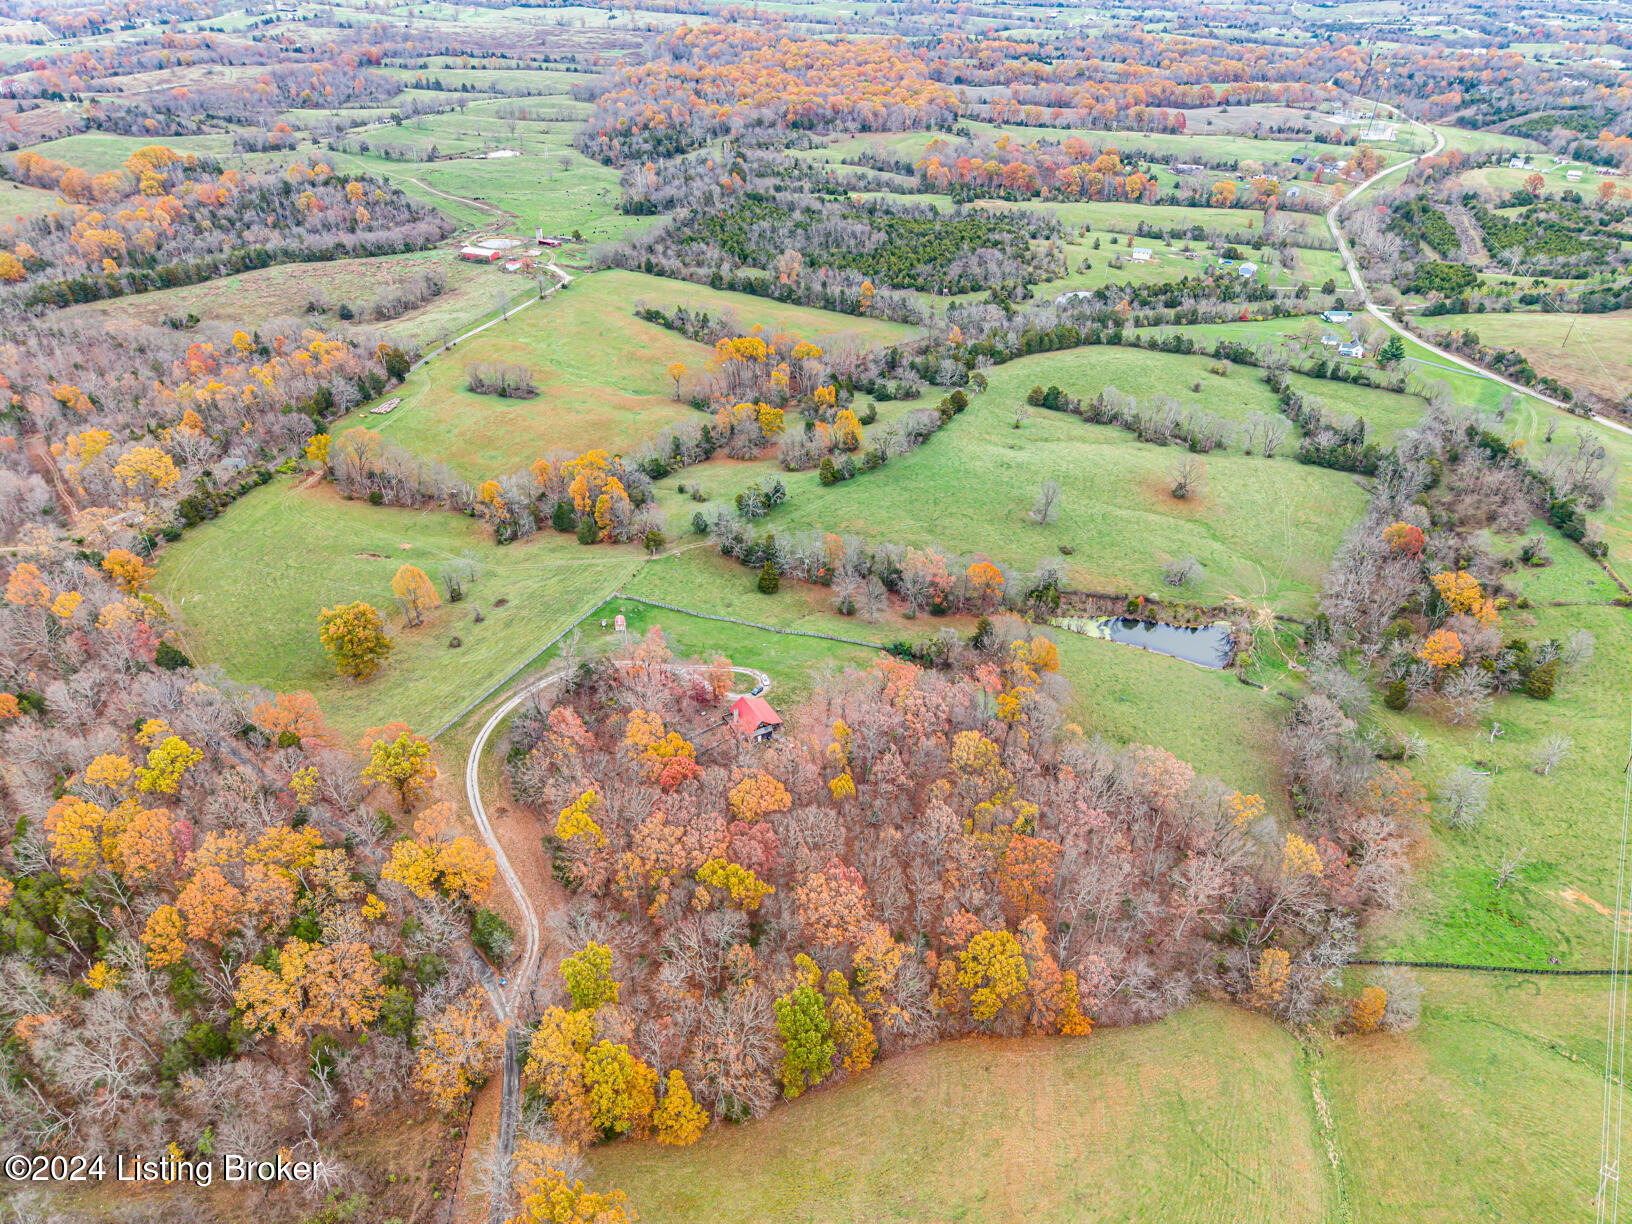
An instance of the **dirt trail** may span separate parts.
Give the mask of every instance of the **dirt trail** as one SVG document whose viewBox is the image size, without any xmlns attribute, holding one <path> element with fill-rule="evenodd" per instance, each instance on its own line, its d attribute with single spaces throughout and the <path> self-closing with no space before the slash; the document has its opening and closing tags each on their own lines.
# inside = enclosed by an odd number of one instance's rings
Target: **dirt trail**
<svg viewBox="0 0 1632 1224">
<path fill-rule="evenodd" d="M 79 509 L 66 480 L 62 475 L 44 435 L 34 434 L 25 438 L 23 445 L 30 463 L 34 470 L 51 485 L 61 513 L 66 523 L 71 524 L 76 517 Z"/>
</svg>

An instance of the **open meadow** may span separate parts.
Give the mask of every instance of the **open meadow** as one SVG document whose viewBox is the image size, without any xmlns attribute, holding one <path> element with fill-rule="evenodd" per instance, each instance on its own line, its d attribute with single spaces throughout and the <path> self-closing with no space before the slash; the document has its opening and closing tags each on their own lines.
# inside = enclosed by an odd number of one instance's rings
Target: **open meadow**
<svg viewBox="0 0 1632 1224">
<path fill-rule="evenodd" d="M 696 415 L 689 403 L 679 403 L 667 368 L 676 361 L 695 374 L 706 370 L 713 350 L 633 315 L 639 305 L 709 309 L 716 317 L 734 316 L 745 331 L 759 324 L 769 332 L 789 331 L 818 343 L 867 345 L 912 334 L 907 327 L 726 293 L 614 269 L 578 278 L 545 300 L 459 344 L 419 369 L 394 393 L 403 402 L 385 417 L 361 409 L 334 429 L 363 425 L 424 456 L 445 462 L 473 483 L 524 469 L 535 459 L 557 449 L 578 453 L 594 448 L 622 454 L 666 426 Z M 525 399 L 472 394 L 466 387 L 465 366 L 478 361 L 522 365 L 533 373 L 539 393 Z M 500 277 L 498 286 L 514 286 L 514 279 Z"/>
<path fill-rule="evenodd" d="M 104 300 L 73 308 L 71 313 L 100 315 L 111 321 L 127 319 L 154 327 L 192 315 L 203 321 L 256 329 L 275 319 L 296 319 L 332 335 L 364 330 L 382 333 L 412 348 L 430 347 L 494 311 L 498 298 L 508 303 L 537 293 L 533 282 L 459 260 L 452 249 L 439 248 L 421 252 L 348 260 L 325 269 L 319 279 L 307 264 L 281 265 L 221 278 L 194 286 Z M 446 289 L 424 305 L 395 318 L 370 320 L 366 308 L 381 292 L 424 271 L 445 276 Z M 338 312 L 343 304 L 353 309 L 354 319 L 343 320 Z"/>
<path fill-rule="evenodd" d="M 1526 312 L 1444 315 L 1421 319 L 1419 325 L 1424 334 L 1435 338 L 1447 332 L 1472 330 L 1486 347 L 1519 350 L 1540 375 L 1554 377 L 1571 388 L 1585 389 L 1611 403 L 1624 401 L 1632 392 L 1632 309 L 1599 314 L 1574 314 Z"/>
<path fill-rule="evenodd" d="M 570 536 L 550 534 L 499 550 L 476 520 L 441 510 L 403 510 L 344 501 L 329 488 L 303 488 L 281 479 L 241 499 L 228 514 L 194 529 L 164 555 L 155 586 L 181 618 L 183 645 L 197 662 L 218 664 L 234 679 L 283 691 L 310 690 L 333 722 L 353 736 L 369 726 L 401 719 L 423 733 L 434 729 L 610 594 L 641 562 L 633 550 L 582 547 Z M 367 600 L 386 615 L 397 647 L 374 678 L 361 684 L 337 676 L 316 635 L 320 609 L 355 600 Z M 408 628 L 394 608 L 390 581 L 400 565 L 412 562 L 438 583 L 441 566 L 469 554 L 480 570 L 465 602 L 443 604 L 418 627 Z M 226 567 L 241 575 L 230 585 L 218 580 Z"/>
<path fill-rule="evenodd" d="M 713 1133 L 681 1153 L 627 1141 L 595 1153 L 594 1172 L 627 1189 L 633 1207 L 674 1224 L 775 1219 L 843 1224 L 939 1220 L 994 1224 L 1019 1219 L 1091 1224 L 1158 1219 L 1209 1224 L 1221 1219 L 1409 1224 L 1485 1219 L 1515 1223 L 1574 1218 L 1595 1187 L 1605 988 L 1600 982 L 1422 972 L 1423 1022 L 1413 1033 L 1341 1037 L 1319 1050 L 1301 1049 L 1290 1033 L 1238 1009 L 1205 1002 L 1151 1026 L 1097 1030 L 1090 1038 L 957 1042 L 886 1061 L 858 1080 L 813 1094 L 765 1120 Z M 806 1155 L 812 1141 L 829 1156 L 813 1174 Z"/>
<path fill-rule="evenodd" d="M 1163 1220 L 1211 1224 L 1223 1202 L 1243 1218 L 1321 1224 L 1335 1207 L 1330 1174 L 1316 1134 L 1315 1108 L 1293 1036 L 1258 1017 L 1213 1005 L 1198 1005 L 1160 1024 L 1070 1039 L 964 1040 L 893 1059 L 832 1090 L 817 1092 L 763 1120 L 714 1132 L 680 1153 L 650 1143 L 613 1145 L 593 1155 L 594 1173 L 625 1189 L 642 1215 L 671 1224 L 753 1224 L 770 1219 L 826 1224 L 883 1224 L 887 1221 L 959 1220 L 982 1224 L 1021 1219 L 1056 1224 L 1145 1219 L 1159 1205 Z M 816 1167 L 808 1159 L 812 1148 L 826 1153 Z"/>
</svg>

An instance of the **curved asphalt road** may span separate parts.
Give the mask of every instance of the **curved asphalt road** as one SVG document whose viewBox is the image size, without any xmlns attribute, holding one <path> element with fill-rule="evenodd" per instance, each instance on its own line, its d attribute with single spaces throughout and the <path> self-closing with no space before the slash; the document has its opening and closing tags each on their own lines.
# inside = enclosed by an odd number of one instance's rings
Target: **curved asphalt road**
<svg viewBox="0 0 1632 1224">
<path fill-rule="evenodd" d="M 1569 411 L 1569 406 L 1561 401 L 1494 373 L 1459 355 L 1448 351 L 1417 335 L 1396 321 L 1371 298 L 1352 251 L 1338 224 L 1339 214 L 1357 199 L 1361 193 L 1381 179 L 1400 171 L 1424 157 L 1436 154 L 1444 148 L 1445 141 L 1442 133 L 1411 120 L 1414 125 L 1433 134 L 1436 143 L 1430 149 L 1385 168 L 1362 182 L 1349 194 L 1332 205 L 1326 214 L 1327 225 L 1336 243 L 1349 277 L 1367 312 L 1392 331 L 1465 370 L 1555 407 Z M 1619 432 L 1632 434 L 1632 429 L 1616 420 L 1594 413 L 1592 419 Z"/>
</svg>

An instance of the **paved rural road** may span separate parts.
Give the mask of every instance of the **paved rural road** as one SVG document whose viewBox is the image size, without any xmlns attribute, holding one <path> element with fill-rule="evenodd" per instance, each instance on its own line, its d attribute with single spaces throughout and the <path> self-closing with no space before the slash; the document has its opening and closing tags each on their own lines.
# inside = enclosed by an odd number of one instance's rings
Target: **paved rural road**
<svg viewBox="0 0 1632 1224">
<path fill-rule="evenodd" d="M 496 708 L 477 733 L 467 757 L 465 779 L 467 802 L 479 833 L 492 852 L 500 874 L 513 897 L 522 921 L 523 951 L 504 985 L 484 959 L 477 958 L 477 970 L 496 1015 L 507 1027 L 502 1073 L 501 1107 L 495 1166 L 506 1165 L 513 1151 L 520 1096 L 520 1023 L 528 1019 L 520 1013 L 530 995 L 541 949 L 541 926 L 534 904 L 497 837 L 481 796 L 480 769 L 484 748 L 497 730 L 517 709 L 560 681 L 567 674 L 563 669 L 527 682 Z M 756 669 L 732 666 L 731 672 L 748 678 L 763 691 L 772 685 L 769 675 Z M 490 1199 L 489 1224 L 499 1224 L 502 1214 L 503 1198 L 495 1192 Z M 705 671 L 703 665 L 665 664 L 666 668 L 677 671 Z M 635 666 L 621 660 L 619 666 Z"/>
<path fill-rule="evenodd" d="M 1354 289 L 1359 294 L 1367 312 L 1392 331 L 1452 363 L 1459 369 L 1467 371 L 1558 408 L 1570 411 L 1565 403 L 1494 373 L 1417 335 L 1393 319 L 1370 295 L 1352 251 L 1338 224 L 1339 215 L 1367 189 L 1380 180 L 1401 171 L 1423 157 L 1435 155 L 1445 147 L 1444 134 L 1424 127 L 1434 135 L 1435 143 L 1430 149 L 1388 167 L 1365 180 L 1344 198 L 1336 202 L 1326 213 L 1326 222 L 1335 241 Z M 1610 418 L 1594 413 L 1591 418 L 1614 430 L 1632 435 L 1632 428 Z M 1413 124 L 1420 128 L 1424 126 L 1413 120 Z"/>
</svg>

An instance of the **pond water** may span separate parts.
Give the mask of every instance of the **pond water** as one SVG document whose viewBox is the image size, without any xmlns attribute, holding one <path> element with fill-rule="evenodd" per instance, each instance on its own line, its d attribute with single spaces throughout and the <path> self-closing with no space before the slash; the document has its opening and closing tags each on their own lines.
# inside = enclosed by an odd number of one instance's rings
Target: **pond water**
<svg viewBox="0 0 1632 1224">
<path fill-rule="evenodd" d="M 1223 622 L 1193 627 L 1119 617 L 1063 617 L 1054 619 L 1053 625 L 1075 633 L 1139 647 L 1211 668 L 1220 669 L 1227 667 L 1231 656 L 1231 638 L 1228 624 Z"/>
</svg>

